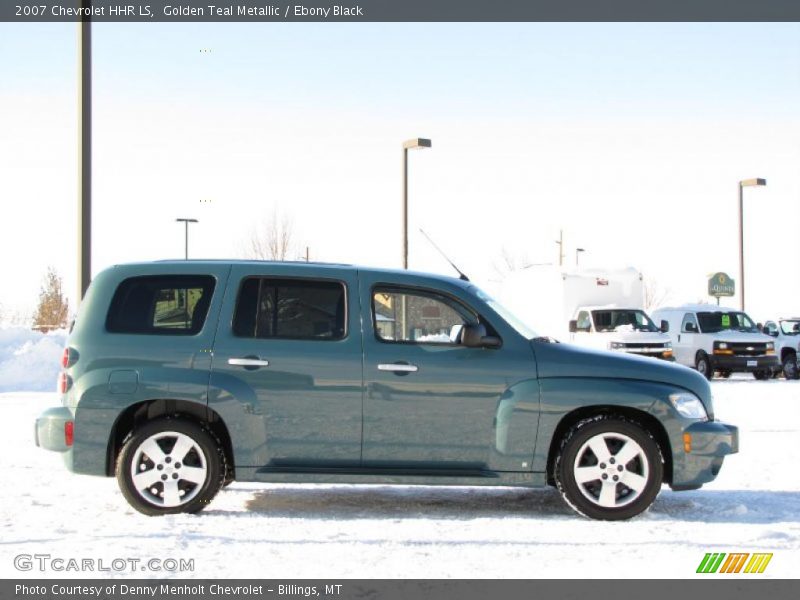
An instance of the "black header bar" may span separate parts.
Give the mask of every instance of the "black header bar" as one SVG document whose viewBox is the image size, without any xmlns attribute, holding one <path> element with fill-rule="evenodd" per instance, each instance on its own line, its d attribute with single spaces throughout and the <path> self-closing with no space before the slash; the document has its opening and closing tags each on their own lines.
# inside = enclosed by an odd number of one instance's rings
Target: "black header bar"
<svg viewBox="0 0 800 600">
<path fill-rule="evenodd" d="M 0 0 L 0 22 L 72 22 L 87 19 L 98 22 L 281 22 L 285 21 L 378 22 L 780 22 L 800 22 L 800 0 L 351 0 L 305 0 L 300 2 L 276 0 Z"/>
</svg>

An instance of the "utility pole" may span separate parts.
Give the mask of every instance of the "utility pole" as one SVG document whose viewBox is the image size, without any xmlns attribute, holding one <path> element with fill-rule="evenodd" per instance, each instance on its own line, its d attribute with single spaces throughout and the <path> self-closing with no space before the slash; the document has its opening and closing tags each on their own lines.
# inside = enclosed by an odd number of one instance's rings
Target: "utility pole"
<svg viewBox="0 0 800 600">
<path fill-rule="evenodd" d="M 559 233 L 559 239 L 555 241 L 559 248 L 559 266 L 563 266 L 564 256 L 563 230 L 562 228 Z"/>
<path fill-rule="evenodd" d="M 87 19 L 78 23 L 78 65 L 79 95 L 78 99 L 79 111 L 78 119 L 80 149 L 79 153 L 78 228 L 78 291 L 77 304 L 81 302 L 90 284 L 91 278 L 91 256 L 92 160 L 92 84 L 91 61 L 91 22 Z"/>
</svg>

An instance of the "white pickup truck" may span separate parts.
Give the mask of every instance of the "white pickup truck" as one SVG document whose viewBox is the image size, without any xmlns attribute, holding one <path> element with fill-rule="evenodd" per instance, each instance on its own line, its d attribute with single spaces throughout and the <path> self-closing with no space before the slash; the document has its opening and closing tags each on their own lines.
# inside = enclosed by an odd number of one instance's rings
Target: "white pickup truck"
<svg viewBox="0 0 800 600">
<path fill-rule="evenodd" d="M 800 317 L 782 318 L 772 321 L 768 321 L 763 325 L 762 332 L 774 338 L 776 356 L 780 358 L 784 376 L 787 380 L 800 378 L 800 370 L 798 366 L 798 355 L 800 355 Z"/>
<path fill-rule="evenodd" d="M 674 360 L 671 339 L 665 332 L 668 324 L 656 325 L 643 309 L 644 296 L 641 272 L 633 268 L 612 270 L 604 269 L 568 269 L 547 265 L 535 265 L 509 274 L 496 289 L 498 299 L 518 315 L 539 333 L 549 335 L 559 340 L 589 347 L 612 350 L 669 360 Z"/>
</svg>

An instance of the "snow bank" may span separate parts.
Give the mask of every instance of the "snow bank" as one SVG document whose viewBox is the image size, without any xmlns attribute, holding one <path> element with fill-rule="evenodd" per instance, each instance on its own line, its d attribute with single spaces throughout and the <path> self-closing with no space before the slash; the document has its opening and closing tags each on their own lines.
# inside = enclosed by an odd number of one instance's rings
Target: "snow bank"
<svg viewBox="0 0 800 600">
<path fill-rule="evenodd" d="M 46 334 L 19 327 L 10 328 L 0 328 L 0 392 L 17 391 L 50 391 L 54 389 L 60 366 L 60 360 L 67 334 L 63 329 Z"/>
</svg>

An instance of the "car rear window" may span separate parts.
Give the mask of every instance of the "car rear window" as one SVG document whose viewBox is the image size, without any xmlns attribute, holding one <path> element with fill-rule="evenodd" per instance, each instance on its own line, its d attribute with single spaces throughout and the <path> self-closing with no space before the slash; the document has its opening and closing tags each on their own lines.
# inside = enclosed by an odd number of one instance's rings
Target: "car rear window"
<svg viewBox="0 0 800 600">
<path fill-rule="evenodd" d="M 106 327 L 109 332 L 120 333 L 158 335 L 195 335 L 202 330 L 209 308 L 215 285 L 215 279 L 210 276 L 180 275 L 148 276 L 130 278 L 123 281 L 116 290 L 107 316 Z"/>
<path fill-rule="evenodd" d="M 239 337 L 295 339 L 334 340 L 345 338 L 345 287 L 341 282 L 250 277 L 244 280 L 240 288 L 233 323 L 233 334 Z"/>
</svg>

